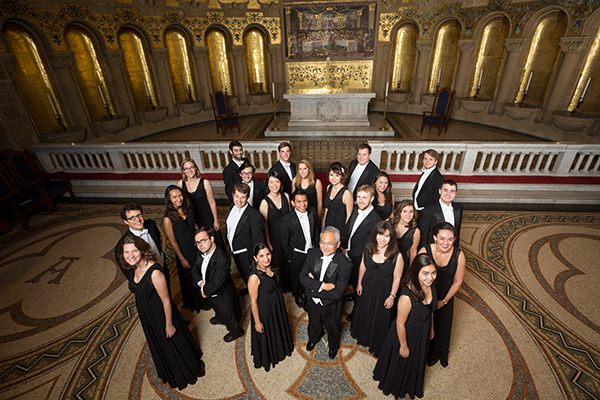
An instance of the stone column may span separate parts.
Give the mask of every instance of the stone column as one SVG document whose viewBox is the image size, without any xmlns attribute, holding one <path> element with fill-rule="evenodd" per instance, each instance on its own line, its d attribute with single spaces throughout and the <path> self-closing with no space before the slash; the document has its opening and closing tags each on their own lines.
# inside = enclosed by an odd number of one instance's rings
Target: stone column
<svg viewBox="0 0 600 400">
<path fill-rule="evenodd" d="M 286 73 L 283 68 L 285 67 L 285 63 L 280 58 L 279 45 L 270 45 L 268 48 L 269 58 L 270 56 L 269 63 L 271 70 L 271 75 L 270 80 L 274 83 L 275 87 L 275 95 L 276 93 L 275 101 L 276 103 L 283 99 L 283 93 L 287 90 Z M 270 92 L 271 88 L 270 82 L 268 90 Z"/>
<path fill-rule="evenodd" d="M 203 46 L 199 47 L 194 47 L 192 50 L 193 56 L 196 61 L 195 68 L 198 96 L 199 99 L 203 99 L 205 103 L 205 110 L 212 109 L 212 105 L 210 95 L 212 92 L 209 69 L 207 59 L 207 47 Z"/>
<path fill-rule="evenodd" d="M 12 77 L 11 71 L 16 63 L 12 53 L 0 53 L 0 130 L 0 149 L 26 150 L 29 146 L 40 144 L 39 134 L 26 106 Z"/>
<path fill-rule="evenodd" d="M 177 115 L 179 111 L 175 107 L 174 94 L 172 89 L 170 76 L 166 62 L 168 55 L 168 50 L 165 48 L 156 48 L 151 50 L 151 55 L 154 66 L 154 78 L 156 79 L 157 89 L 157 93 L 159 97 L 159 105 L 166 106 L 169 111 L 169 115 L 173 117 Z"/>
<path fill-rule="evenodd" d="M 555 72 L 555 78 L 552 80 L 551 85 L 548 89 L 545 101 L 546 105 L 543 118 L 549 120 L 553 111 L 564 111 L 567 107 L 569 103 L 570 97 L 580 77 L 580 70 L 585 58 L 585 51 L 591 38 L 587 37 L 562 37 L 559 44 L 563 52 L 562 56 L 562 62 L 557 64 L 557 69 Z"/>
<path fill-rule="evenodd" d="M 374 56 L 374 60 L 379 60 L 379 62 L 373 62 L 373 87 L 377 95 L 377 99 L 381 101 L 381 109 L 382 111 L 384 106 L 386 83 L 389 81 L 393 54 L 394 44 L 392 40 L 388 42 L 379 42 L 376 51 L 377 54 Z M 390 82 L 388 90 L 391 90 L 392 82 Z"/>
<path fill-rule="evenodd" d="M 433 40 L 417 40 L 417 54 L 415 62 L 415 72 L 413 76 L 413 81 L 412 90 L 413 94 L 412 99 L 412 103 L 421 103 L 421 94 L 426 93 L 427 85 L 427 81 L 431 60 L 431 56 Z"/>
<path fill-rule="evenodd" d="M 124 54 L 123 50 L 117 49 L 119 50 L 106 50 L 102 51 L 102 55 L 104 63 L 107 68 L 107 77 L 111 92 L 118 114 L 128 115 L 129 119 L 129 125 L 133 126 L 137 125 L 134 112 L 135 111 L 128 84 L 122 64 Z"/>
<path fill-rule="evenodd" d="M 473 70 L 474 61 L 476 56 L 475 51 L 477 47 L 477 40 L 459 40 L 458 44 L 460 51 L 454 78 L 453 83 L 453 88 L 456 92 L 456 98 L 465 97 L 467 94 L 469 84 Z"/>
<path fill-rule="evenodd" d="M 240 45 L 236 46 L 232 46 L 233 66 L 234 83 L 236 90 L 235 91 L 239 98 L 239 105 L 248 105 L 249 103 L 248 90 L 249 92 L 246 76 L 245 47 L 245 45 Z"/>
<path fill-rule="evenodd" d="M 518 39 L 506 39 L 505 44 L 507 51 L 499 76 L 495 94 L 493 109 L 495 114 L 504 114 L 504 104 L 508 102 L 512 102 L 523 65 L 529 43 L 529 38 L 520 38 Z"/>
<path fill-rule="evenodd" d="M 74 57 L 72 52 L 51 52 L 46 54 L 47 59 L 51 68 L 56 71 L 55 75 L 57 79 L 56 86 L 69 119 L 71 126 L 81 126 L 86 128 L 88 133 L 92 131 L 89 122 L 89 115 L 75 78 L 71 69 Z"/>
</svg>

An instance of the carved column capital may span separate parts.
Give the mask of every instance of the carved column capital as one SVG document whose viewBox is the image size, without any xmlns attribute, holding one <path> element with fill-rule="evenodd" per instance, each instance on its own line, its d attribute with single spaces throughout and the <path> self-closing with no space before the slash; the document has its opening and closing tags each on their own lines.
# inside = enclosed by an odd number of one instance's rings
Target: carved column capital
<svg viewBox="0 0 600 400">
<path fill-rule="evenodd" d="M 433 41 L 431 40 L 417 40 L 416 47 L 417 45 L 417 49 L 420 53 L 427 52 L 431 52 L 432 50 Z"/>
<path fill-rule="evenodd" d="M 394 42 L 391 41 L 384 44 L 384 51 L 387 53 L 391 53 L 393 50 Z"/>
<path fill-rule="evenodd" d="M 104 63 L 105 61 L 106 65 L 111 66 L 118 65 L 122 63 L 124 55 L 124 51 L 119 49 L 115 50 L 105 50 L 102 52 Z"/>
<path fill-rule="evenodd" d="M 70 68 L 74 60 L 74 56 L 72 52 L 52 52 L 47 54 L 47 58 L 51 66 L 55 69 L 66 69 Z"/>
<path fill-rule="evenodd" d="M 245 45 L 239 45 L 237 46 L 232 46 L 232 53 L 234 57 L 240 57 L 245 55 Z"/>
<path fill-rule="evenodd" d="M 202 46 L 198 47 L 195 47 L 192 49 L 193 57 L 198 60 L 206 59 L 208 50 L 206 46 Z"/>
<path fill-rule="evenodd" d="M 475 51 L 477 47 L 477 41 L 475 40 L 459 40 L 458 42 L 458 46 L 461 52 L 466 53 L 471 53 Z"/>
<path fill-rule="evenodd" d="M 268 49 L 268 51 L 271 57 L 276 57 L 278 53 L 278 50 L 276 46 L 269 46 Z"/>
<path fill-rule="evenodd" d="M 559 44 L 563 52 L 569 54 L 575 54 L 583 52 L 587 47 L 589 39 L 588 37 L 561 37 Z"/>
<path fill-rule="evenodd" d="M 0 71 L 0 78 L 5 79 L 3 76 L 10 77 L 12 77 L 12 72 L 11 74 L 12 69 L 16 63 L 16 62 L 12 53 L 0 53 L 0 65 L 2 66 L 3 70 L 4 71 Z"/>
<path fill-rule="evenodd" d="M 508 39 L 509 38 L 505 39 L 505 46 L 510 53 L 521 53 L 526 51 L 529 44 L 529 38 Z"/>
<path fill-rule="evenodd" d="M 152 49 L 151 52 L 151 56 L 154 61 L 159 62 L 164 62 L 167 58 L 168 54 L 168 50 L 165 48 L 160 48 L 158 49 Z"/>
</svg>

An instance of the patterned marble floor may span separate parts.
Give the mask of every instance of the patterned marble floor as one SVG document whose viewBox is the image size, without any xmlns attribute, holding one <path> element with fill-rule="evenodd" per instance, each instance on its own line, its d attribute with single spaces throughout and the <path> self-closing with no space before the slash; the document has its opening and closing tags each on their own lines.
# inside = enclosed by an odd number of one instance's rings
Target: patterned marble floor
<svg viewBox="0 0 600 400">
<path fill-rule="evenodd" d="M 208 324 L 213 312 L 184 313 L 184 317 L 192 319 L 191 330 L 204 352 L 207 374 L 194 385 L 180 392 L 164 386 L 155 374 L 132 297 L 112 257 L 112 249 L 126 228 L 118 216 L 119 206 L 64 205 L 54 214 L 33 216 L 29 231 L 17 230 L 0 237 L 0 399 L 347 399 L 384 398 L 371 377 L 375 359 L 353 341 L 344 320 L 342 355 L 330 362 L 323 338 L 314 353 L 306 354 L 306 314 L 287 296 L 286 301 L 296 347 L 293 354 L 269 372 L 254 369 L 250 352 L 250 334 L 232 343 L 223 343 L 224 327 Z M 596 262 L 600 257 L 600 214 L 465 212 L 461 244 L 467 256 L 467 271 L 464 284 L 457 297 L 449 366 L 444 369 L 437 365 L 426 370 L 425 399 L 600 399 L 600 310 L 596 304 L 600 275 Z M 145 207 L 145 215 L 162 222 L 163 207 Z M 247 295 L 243 300 L 244 328 L 248 331 L 249 304 Z M 172 287 L 176 302 L 181 302 L 176 278 Z M 173 250 L 167 249 L 167 259 L 173 264 Z M 219 208 L 220 219 L 224 219 L 225 209 Z"/>
</svg>

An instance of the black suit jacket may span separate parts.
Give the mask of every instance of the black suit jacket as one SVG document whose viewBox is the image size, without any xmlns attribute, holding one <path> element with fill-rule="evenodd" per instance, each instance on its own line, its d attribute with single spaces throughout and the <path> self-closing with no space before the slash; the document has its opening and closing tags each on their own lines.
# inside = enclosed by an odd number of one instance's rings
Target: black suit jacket
<svg viewBox="0 0 600 400">
<path fill-rule="evenodd" d="M 350 241 L 351 247 L 347 255 L 351 260 L 356 260 L 361 258 L 366 246 L 370 239 L 372 231 L 381 219 L 374 208 L 371 211 L 356 230 Z M 358 214 L 358 206 L 354 206 L 352 213 L 345 226 L 343 236 L 342 247 L 346 249 L 348 248 L 348 244 L 354 223 L 356 221 Z"/>
<path fill-rule="evenodd" d="M 296 264 L 298 271 L 303 265 L 297 265 L 297 260 L 304 260 L 304 253 L 294 250 L 299 249 L 303 251 L 306 245 L 306 241 L 304 235 L 297 213 L 293 209 L 282 217 L 278 224 L 278 230 L 282 251 L 286 259 L 293 264 Z M 319 226 L 317 218 L 316 211 L 312 206 L 307 208 L 311 237 L 311 244 L 314 248 L 317 243 Z"/>
<path fill-rule="evenodd" d="M 439 191 L 442 183 L 445 179 L 443 175 L 439 171 L 436 167 L 429 175 L 425 181 L 422 187 L 416 200 L 417 204 L 419 208 L 424 208 L 428 206 L 438 202 L 440 198 L 440 194 Z M 413 190 L 412 197 L 414 202 L 417 189 L 418 185 L 418 180 Z"/>
<path fill-rule="evenodd" d="M 258 210 L 259 210 L 261 201 L 266 197 L 267 193 L 266 185 L 264 182 L 253 179 L 254 184 L 253 199 L 252 207 Z"/>
<path fill-rule="evenodd" d="M 355 200 L 356 198 L 356 193 L 358 188 L 363 185 L 371 185 L 374 177 L 380 170 L 370 159 L 365 169 L 361 175 L 354 190 L 352 194 Z M 351 163 L 349 169 L 349 177 L 351 177 L 355 169 L 358 164 L 358 160 L 354 159 Z"/>
<path fill-rule="evenodd" d="M 194 286 L 198 287 L 198 283 L 203 280 L 205 283 L 203 291 L 206 297 L 224 296 L 234 283 L 230 275 L 230 261 L 225 252 L 217 246 L 207 266 L 206 276 L 202 276 L 201 269 L 203 261 L 203 258 L 200 254 L 191 270 Z"/>
<path fill-rule="evenodd" d="M 281 175 L 282 179 L 283 189 L 291 198 L 292 192 L 292 188 L 291 179 L 289 179 L 289 176 L 280 161 L 277 161 L 271 168 L 268 172 L 270 172 L 273 170 L 277 171 Z M 292 179 L 296 174 L 296 165 L 291 161 L 290 166 L 292 174 Z"/>
<path fill-rule="evenodd" d="M 262 214 L 248 204 L 248 206 L 242 215 L 236 229 L 233 239 L 233 243 L 230 243 L 230 245 L 232 252 L 246 248 L 248 255 L 251 255 L 255 245 L 260 242 L 265 242 L 265 222 Z M 234 206 L 232 206 L 228 212 L 228 216 L 231 211 Z M 228 231 L 226 226 L 226 235 Z"/>
<path fill-rule="evenodd" d="M 299 276 L 300 282 L 305 289 L 306 302 L 312 301 L 313 297 L 320 298 L 324 306 L 331 304 L 338 301 L 341 301 L 348 284 L 352 270 L 352 264 L 342 254 L 338 249 L 333 258 L 326 271 L 323 282 L 319 281 L 321 272 L 323 252 L 318 247 L 309 250 L 306 260 Z M 333 283 L 336 287 L 328 292 L 324 290 L 319 292 L 322 283 Z M 314 278 L 309 277 L 310 272 Z"/>
<path fill-rule="evenodd" d="M 242 181 L 241 177 L 239 173 L 239 168 L 237 164 L 232 160 L 231 160 L 229 164 L 224 168 L 222 172 L 223 180 L 225 187 L 225 191 L 230 203 L 233 204 L 233 200 L 232 193 L 234 188 L 236 184 Z M 250 162 L 245 156 L 241 159 L 245 162 Z"/>
<path fill-rule="evenodd" d="M 162 249 L 160 232 L 157 226 L 155 221 L 151 219 L 145 219 L 144 224 L 144 228 L 147 229 L 150 235 L 154 241 L 158 249 L 163 256 L 164 257 L 163 249 Z M 128 236 L 133 234 L 129 228 L 121 238 L 117 244 L 114 250 L 115 259 L 117 263 L 121 270 L 128 280 L 134 276 L 134 270 L 130 270 L 123 268 L 118 256 L 120 248 L 124 239 Z M 166 271 L 165 275 L 166 275 L 168 281 L 168 269 L 164 268 Z"/>
<path fill-rule="evenodd" d="M 419 213 L 419 217 L 417 221 L 421 236 L 419 247 L 420 248 L 426 244 L 433 243 L 432 228 L 439 222 L 445 221 L 439 200 L 435 202 L 435 203 L 427 207 Z M 463 207 L 460 203 L 452 202 L 455 222 L 454 226 L 456 233 L 454 244 L 455 248 L 459 246 L 461 224 Z"/>
</svg>

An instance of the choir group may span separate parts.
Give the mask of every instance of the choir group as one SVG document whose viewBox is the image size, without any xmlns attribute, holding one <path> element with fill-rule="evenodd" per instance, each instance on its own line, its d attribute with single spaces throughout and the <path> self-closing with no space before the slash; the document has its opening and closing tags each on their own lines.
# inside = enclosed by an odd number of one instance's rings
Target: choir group
<svg viewBox="0 0 600 400">
<path fill-rule="evenodd" d="M 292 151 L 290 144 L 283 141 L 278 148 L 279 161 L 268 171 L 266 182 L 254 179 L 255 168 L 245 156 L 241 142 L 233 141 L 229 146 L 231 161 L 223 171 L 225 191 L 231 204 L 225 226 L 221 229 L 211 182 L 201 177 L 195 160 L 187 159 L 181 163 L 182 179 L 166 188 L 163 227 L 175 254 L 183 307 L 192 311 L 215 310 L 210 324 L 226 326 L 225 343 L 242 337 L 240 296 L 249 295 L 251 310 L 251 351 L 255 368 L 263 368 L 267 371 L 295 350 L 282 293 L 291 293 L 297 305 L 309 314 L 307 352 L 313 351 L 326 329 L 328 337 L 329 359 L 336 359 L 340 345 L 343 301 L 355 303 L 347 317 L 352 337 L 378 359 L 373 374 L 383 393 L 401 397 L 423 397 L 423 381 L 426 365 L 447 365 L 455 295 L 462 284 L 465 268 L 465 255 L 458 247 L 463 207 L 453 199 L 457 196 L 457 182 L 445 179 L 437 169 L 438 153 L 431 148 L 423 153 L 423 172 L 414 188 L 412 198 L 395 204 L 390 177 L 371 161 L 371 148 L 366 142 L 359 146 L 356 159 L 347 168 L 336 161 L 329 167 L 327 188 L 316 178 L 309 160 L 291 161 Z M 169 270 L 165 263 L 160 234 L 155 221 L 144 218 L 142 208 L 134 202 L 123 206 L 121 216 L 128 229 L 115 248 L 116 259 L 134 294 L 141 322 L 159 378 L 174 388 L 182 389 L 205 374 L 202 354 L 180 313 L 171 300 Z M 231 277 L 230 252 L 245 287 L 238 291 Z"/>
</svg>

